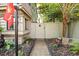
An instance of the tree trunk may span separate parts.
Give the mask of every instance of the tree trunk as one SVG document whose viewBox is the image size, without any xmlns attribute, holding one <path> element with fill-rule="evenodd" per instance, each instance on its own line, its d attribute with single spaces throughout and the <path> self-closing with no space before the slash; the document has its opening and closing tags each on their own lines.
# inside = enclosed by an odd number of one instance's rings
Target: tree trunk
<svg viewBox="0 0 79 59">
<path fill-rule="evenodd" d="M 66 3 L 67 4 L 63 4 L 63 27 L 62 36 L 65 37 L 66 37 L 67 31 L 67 27 L 68 15 L 68 9 L 67 11 L 68 7 L 68 4 Z"/>
<path fill-rule="evenodd" d="M 63 14 L 63 37 L 66 37 L 67 29 L 67 23 L 68 17 L 67 19 L 67 14 Z"/>
</svg>

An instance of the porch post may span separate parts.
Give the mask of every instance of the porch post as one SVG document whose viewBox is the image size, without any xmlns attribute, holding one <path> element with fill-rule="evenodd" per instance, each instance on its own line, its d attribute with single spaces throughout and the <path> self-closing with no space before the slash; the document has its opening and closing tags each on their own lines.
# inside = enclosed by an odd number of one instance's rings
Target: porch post
<svg viewBox="0 0 79 59">
<path fill-rule="evenodd" d="M 17 57 L 18 55 L 18 4 L 16 4 L 15 9 L 16 9 L 15 16 L 15 51 Z"/>
</svg>

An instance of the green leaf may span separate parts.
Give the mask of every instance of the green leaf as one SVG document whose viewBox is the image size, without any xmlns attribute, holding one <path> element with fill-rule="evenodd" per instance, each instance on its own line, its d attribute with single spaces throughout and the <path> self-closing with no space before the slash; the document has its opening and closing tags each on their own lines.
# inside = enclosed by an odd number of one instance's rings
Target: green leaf
<svg viewBox="0 0 79 59">
<path fill-rule="evenodd" d="M 6 48 L 8 51 L 10 49 L 10 45 L 7 45 Z"/>
</svg>

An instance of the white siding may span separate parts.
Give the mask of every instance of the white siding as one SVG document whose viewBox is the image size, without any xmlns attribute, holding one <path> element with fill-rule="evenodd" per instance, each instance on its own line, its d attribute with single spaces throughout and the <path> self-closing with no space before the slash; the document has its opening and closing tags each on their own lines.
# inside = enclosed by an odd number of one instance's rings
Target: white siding
<svg viewBox="0 0 79 59">
<path fill-rule="evenodd" d="M 73 38 L 79 38 L 79 21 L 78 21 L 77 22 L 76 21 L 74 25 L 73 28 L 74 26 L 73 31 Z"/>
<path fill-rule="evenodd" d="M 31 35 L 30 33 L 31 38 L 57 38 L 62 36 L 62 23 L 61 22 L 57 22 L 53 23 L 54 22 L 51 22 L 47 23 L 31 23 Z M 41 25 L 41 27 L 38 26 Z"/>
<path fill-rule="evenodd" d="M 56 23 L 51 22 L 49 23 L 45 23 L 45 26 L 46 30 L 45 28 L 46 34 L 46 38 L 54 38 L 61 37 L 62 32 L 61 34 L 62 28 L 61 23 L 59 22 L 54 22 Z"/>
</svg>

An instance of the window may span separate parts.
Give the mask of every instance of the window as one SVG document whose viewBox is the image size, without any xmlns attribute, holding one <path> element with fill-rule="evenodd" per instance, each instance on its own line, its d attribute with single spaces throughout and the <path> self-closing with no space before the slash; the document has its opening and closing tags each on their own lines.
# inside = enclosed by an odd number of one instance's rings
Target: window
<svg viewBox="0 0 79 59">
<path fill-rule="evenodd" d="M 4 28 L 4 31 L 9 30 L 13 30 L 15 29 L 15 22 L 13 24 L 10 28 L 11 29 L 8 29 L 8 23 L 4 20 L 2 19 L 4 18 L 0 18 L 0 26 Z M 15 19 L 13 20 L 15 21 Z"/>
<path fill-rule="evenodd" d="M 29 20 L 25 19 L 25 30 L 27 30 L 27 21 Z"/>
<path fill-rule="evenodd" d="M 3 20 L 3 18 L 0 18 L 0 25 L 4 30 L 5 32 L 6 28 L 6 21 Z"/>
</svg>

